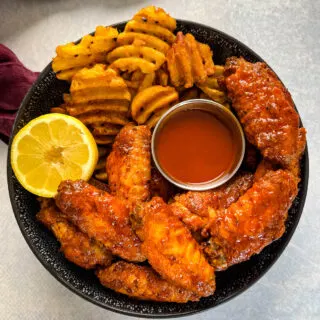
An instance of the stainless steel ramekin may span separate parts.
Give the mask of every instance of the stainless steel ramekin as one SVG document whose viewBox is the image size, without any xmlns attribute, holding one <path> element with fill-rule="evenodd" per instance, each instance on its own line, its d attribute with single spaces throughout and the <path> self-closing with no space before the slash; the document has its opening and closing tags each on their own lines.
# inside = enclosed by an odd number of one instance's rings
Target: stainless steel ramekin
<svg viewBox="0 0 320 320">
<path fill-rule="evenodd" d="M 158 122 L 153 132 L 151 145 L 152 157 L 157 168 L 165 178 L 175 185 L 183 189 L 202 191 L 215 188 L 227 182 L 237 171 L 242 163 L 245 151 L 245 137 L 240 123 L 231 111 L 222 105 L 211 100 L 201 99 L 191 99 L 177 104 L 164 113 Z M 161 165 L 158 161 L 155 148 L 158 134 L 171 116 L 179 112 L 185 111 L 186 110 L 203 110 L 211 113 L 220 118 L 222 117 L 225 121 L 229 121 L 231 125 L 235 128 L 236 134 L 240 144 L 240 150 L 236 156 L 236 160 L 232 166 L 230 172 L 224 174 L 213 180 L 201 183 L 185 183 L 178 180 L 173 177 L 161 167 Z"/>
</svg>

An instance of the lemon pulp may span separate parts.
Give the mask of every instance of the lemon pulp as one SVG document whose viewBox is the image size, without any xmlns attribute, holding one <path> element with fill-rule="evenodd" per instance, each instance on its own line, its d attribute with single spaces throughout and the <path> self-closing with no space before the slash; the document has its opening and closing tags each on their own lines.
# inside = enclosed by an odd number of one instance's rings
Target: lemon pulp
<svg viewBox="0 0 320 320">
<path fill-rule="evenodd" d="M 77 119 L 66 115 L 53 113 L 41 116 L 31 121 L 17 133 L 13 140 L 11 150 L 11 164 L 14 172 L 17 178 L 24 188 L 37 195 L 45 197 L 52 197 L 56 194 L 58 186 L 62 180 L 70 179 L 74 180 L 81 179 L 88 180 L 92 175 L 98 159 L 98 153 L 97 146 L 92 135 L 85 125 Z"/>
</svg>

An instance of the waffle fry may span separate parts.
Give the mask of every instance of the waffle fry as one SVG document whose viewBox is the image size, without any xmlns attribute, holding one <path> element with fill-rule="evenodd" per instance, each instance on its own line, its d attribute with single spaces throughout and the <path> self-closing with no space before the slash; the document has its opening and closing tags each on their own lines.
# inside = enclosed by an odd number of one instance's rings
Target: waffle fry
<svg viewBox="0 0 320 320">
<path fill-rule="evenodd" d="M 89 67 L 96 63 L 100 63 L 105 62 L 105 54 L 116 47 L 116 43 L 118 32 L 115 28 L 109 27 L 97 26 L 94 36 L 87 35 L 82 38 L 79 44 L 70 43 L 56 47 L 56 52 L 57 56 L 53 58 L 52 65 L 53 71 L 55 72 L 58 79 L 70 81 L 74 75 L 84 67 Z"/>
<path fill-rule="evenodd" d="M 127 23 L 124 31 L 127 32 L 134 32 L 138 33 L 149 34 L 158 38 L 166 42 L 167 43 L 172 44 L 175 40 L 175 35 L 169 30 L 159 25 L 151 23 L 148 22 L 148 20 L 144 22 L 134 21 L 136 20 L 132 20 Z"/>
<path fill-rule="evenodd" d="M 86 125 L 92 132 L 97 144 L 102 145 L 112 144 L 115 136 L 119 131 L 122 126 L 129 122 L 128 118 L 130 105 L 131 96 L 124 80 L 112 69 L 107 69 L 106 65 L 97 64 L 92 69 L 84 68 L 76 74 L 75 74 L 71 83 L 70 94 L 65 94 L 64 99 L 65 103 L 59 107 L 64 110 L 70 115 L 76 117 Z"/>
<path fill-rule="evenodd" d="M 215 66 L 215 71 L 213 75 L 207 78 L 207 79 L 204 84 L 198 85 L 197 85 L 202 91 L 205 95 L 201 95 L 202 98 L 210 99 L 224 105 L 228 108 L 230 108 L 230 106 L 227 102 L 227 96 L 225 90 L 221 87 L 219 83 L 223 78 L 224 67 L 222 66 L 217 66 L 219 65 Z"/>
<path fill-rule="evenodd" d="M 124 32 L 120 33 L 117 39 L 118 47 L 108 54 L 107 60 L 111 63 L 111 67 L 119 70 L 132 72 L 139 69 L 144 73 L 151 73 L 159 69 L 166 59 L 165 54 L 169 49 L 171 44 L 174 42 L 176 37 L 173 32 L 176 27 L 176 21 L 172 18 L 162 9 L 151 6 L 139 11 L 125 26 Z"/>
<path fill-rule="evenodd" d="M 132 102 L 131 109 L 132 116 L 134 120 L 141 124 L 145 123 L 152 114 L 161 109 L 168 107 L 173 103 L 178 100 L 178 94 L 176 90 L 172 87 L 153 86 L 143 90 L 136 95 Z"/>
<path fill-rule="evenodd" d="M 145 34 L 133 32 L 124 32 L 119 34 L 117 41 L 118 46 L 133 44 L 134 41 L 138 40 L 143 42 L 146 47 L 149 47 L 159 51 L 165 54 L 168 51 L 170 47 L 167 43 L 156 37 L 148 34 Z"/>
<path fill-rule="evenodd" d="M 152 86 L 154 82 L 156 77 L 155 72 L 151 72 L 153 73 L 146 74 L 140 84 L 138 88 L 138 91 L 141 91 Z"/>
<path fill-rule="evenodd" d="M 66 108 L 60 107 L 54 107 L 50 109 L 50 112 L 53 113 L 58 113 L 65 114 L 67 113 L 65 109 Z"/>
<path fill-rule="evenodd" d="M 156 79 L 155 81 L 157 85 L 166 86 L 167 86 L 169 81 L 169 77 L 168 72 L 161 68 L 162 69 L 157 70 L 156 75 Z"/>
<path fill-rule="evenodd" d="M 180 102 L 192 99 L 196 99 L 201 98 L 200 91 L 197 87 L 192 87 L 192 88 L 182 91 L 179 95 L 179 100 Z"/>
<path fill-rule="evenodd" d="M 112 64 L 109 67 L 113 68 L 131 72 L 131 71 L 140 70 L 144 73 L 149 73 L 159 69 L 161 65 L 165 62 L 165 56 L 163 53 L 152 48 L 142 46 L 134 45 L 125 45 L 115 49 L 107 55 L 107 61 Z"/>
<path fill-rule="evenodd" d="M 192 87 L 194 83 L 204 83 L 207 79 L 208 76 L 214 74 L 214 66 L 212 58 L 212 53 L 210 47 L 204 44 L 202 44 L 196 41 L 193 35 L 189 34 L 183 35 L 183 32 L 178 32 L 176 40 L 167 53 L 167 63 L 171 81 L 174 86 L 177 87 L 183 86 L 186 88 Z"/>
<path fill-rule="evenodd" d="M 137 14 L 134 15 L 133 19 L 128 22 L 123 33 L 118 42 L 123 45 L 123 41 L 128 41 L 132 43 L 136 40 L 143 41 L 145 46 L 153 48 L 160 51 L 164 53 L 169 49 L 169 45 L 175 41 L 175 36 L 173 32 L 176 27 L 176 22 L 174 18 L 170 17 L 163 9 L 152 6 L 150 6 L 140 10 Z"/>
<path fill-rule="evenodd" d="M 164 113 L 170 109 L 170 107 L 166 107 L 162 109 L 161 109 L 156 112 L 147 120 L 145 124 L 149 126 L 150 128 L 154 128 Z"/>
<path fill-rule="evenodd" d="M 110 148 L 107 146 L 101 146 L 101 144 L 98 148 L 99 155 L 99 159 L 95 168 L 94 174 L 93 175 L 95 178 L 96 179 L 100 181 L 105 182 L 107 181 L 106 164 L 106 159 L 110 152 L 111 152 L 111 148 Z"/>
<path fill-rule="evenodd" d="M 149 6 L 147 7 L 142 9 L 137 13 L 134 15 L 133 20 L 151 24 L 158 25 L 167 29 L 173 32 L 176 28 L 176 20 L 173 18 L 161 8 L 160 8 L 153 6 Z"/>
</svg>

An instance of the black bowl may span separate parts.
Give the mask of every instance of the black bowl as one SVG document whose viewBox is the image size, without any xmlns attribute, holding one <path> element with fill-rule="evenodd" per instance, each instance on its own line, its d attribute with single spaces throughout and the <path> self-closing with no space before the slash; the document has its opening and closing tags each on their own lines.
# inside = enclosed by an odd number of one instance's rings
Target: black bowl
<svg viewBox="0 0 320 320">
<path fill-rule="evenodd" d="M 68 288 L 80 296 L 104 308 L 127 315 L 143 317 L 166 317 L 187 315 L 208 309 L 218 305 L 241 293 L 259 279 L 271 266 L 281 254 L 291 238 L 300 218 L 303 208 L 307 191 L 308 179 L 308 154 L 306 150 L 301 162 L 301 181 L 299 187 L 299 192 L 290 210 L 286 224 L 286 232 L 281 238 L 267 247 L 259 254 L 254 256 L 248 261 L 232 267 L 225 271 L 216 273 L 217 289 L 213 296 L 202 299 L 198 302 L 190 302 L 185 304 L 167 303 L 161 303 L 136 300 L 103 287 L 91 271 L 86 271 L 67 261 L 59 250 L 59 245 L 54 236 L 35 220 L 35 216 L 39 208 L 36 198 L 22 187 L 14 176 L 10 163 L 10 149 L 13 136 L 28 122 L 32 119 L 48 112 L 51 107 L 57 106 L 62 103 L 62 94 L 68 91 L 68 86 L 65 82 L 57 80 L 49 64 L 43 71 L 24 99 L 22 103 L 15 122 L 9 146 L 7 173 L 9 191 L 13 210 L 19 226 L 24 237 L 33 252 L 48 271 L 58 280 Z M 192 22 L 178 20 L 177 30 L 191 33 L 200 41 L 208 44 L 213 48 L 215 64 L 223 64 L 228 56 L 241 56 L 252 62 L 263 61 L 260 57 L 247 47 L 235 39 L 215 29 Z M 125 23 L 115 24 L 119 30 L 123 30 Z"/>
</svg>

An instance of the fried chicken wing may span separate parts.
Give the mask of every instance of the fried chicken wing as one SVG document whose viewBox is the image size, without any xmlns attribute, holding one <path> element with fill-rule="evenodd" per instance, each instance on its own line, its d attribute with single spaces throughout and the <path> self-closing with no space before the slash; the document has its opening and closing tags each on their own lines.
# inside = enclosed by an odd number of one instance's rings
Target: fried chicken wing
<svg viewBox="0 0 320 320">
<path fill-rule="evenodd" d="M 225 83 L 229 97 L 232 101 L 232 106 L 236 111 L 244 128 L 247 139 L 259 149 L 264 157 L 274 163 L 278 163 L 284 167 L 289 168 L 293 160 L 297 158 L 298 148 L 299 126 L 299 116 L 295 110 L 291 96 L 272 70 L 264 63 L 251 63 L 242 58 L 230 57 L 227 61 L 225 69 Z"/>
<path fill-rule="evenodd" d="M 85 234 L 80 231 L 69 222 L 65 218 L 58 208 L 56 206 L 53 200 L 45 199 L 41 199 L 41 210 L 37 215 L 37 219 L 53 232 L 56 237 L 61 244 L 61 250 L 68 260 L 86 269 L 91 269 L 98 265 L 105 266 L 110 266 L 112 259 L 112 255 L 102 244 L 95 240 L 90 238 Z"/>
<path fill-rule="evenodd" d="M 158 196 L 162 198 L 165 202 L 169 200 L 170 198 L 174 193 L 175 188 L 174 187 L 170 182 L 163 177 L 156 167 L 152 167 L 151 171 L 151 175 L 150 188 L 151 197 L 155 197 Z"/>
<path fill-rule="evenodd" d="M 103 285 L 118 292 L 125 294 L 129 296 L 144 300 L 149 300 L 165 302 L 171 302 L 184 303 L 188 301 L 198 301 L 199 297 L 192 292 L 178 287 L 161 278 L 151 267 L 138 265 L 121 261 L 119 261 L 107 268 L 98 270 L 96 273 L 99 279 Z"/>
<path fill-rule="evenodd" d="M 81 180 L 75 181 L 68 180 L 62 182 L 58 189 L 58 193 L 56 197 L 56 204 L 66 217 L 70 221 L 91 238 L 94 238 L 99 241 L 115 255 L 117 255 L 126 260 L 133 261 L 142 261 L 146 259 L 141 252 L 141 242 L 132 230 L 129 219 L 129 210 L 120 200 L 103 191 L 96 188 Z"/>
<path fill-rule="evenodd" d="M 214 271 L 207 261 L 198 244 L 184 224 L 173 214 L 169 206 L 160 198 L 155 197 L 149 202 L 143 205 L 139 212 L 135 212 L 136 232 L 142 241 L 142 250 L 152 267 L 165 279 L 173 284 L 193 292 L 200 297 L 212 295 L 215 289 L 215 284 Z"/>
<path fill-rule="evenodd" d="M 276 171 L 269 171 L 264 174 L 262 178 L 257 180 L 247 192 L 228 208 L 219 212 L 218 217 L 210 227 L 211 236 L 210 240 L 203 245 L 205 253 L 207 254 L 210 264 L 217 270 L 223 270 L 234 264 L 247 260 L 254 254 L 259 253 L 262 249 L 273 241 L 281 237 L 285 230 L 285 223 L 288 211 L 297 193 L 297 178 L 289 171 L 280 169 Z"/>
<path fill-rule="evenodd" d="M 117 196 L 120 200 L 126 200 L 131 208 L 136 204 L 148 200 L 150 196 L 149 183 L 151 176 L 151 160 L 150 151 L 151 133 L 148 126 L 136 126 L 130 122 L 120 131 L 115 140 L 112 151 L 108 157 L 107 160 L 106 168 L 108 176 L 110 189 L 112 194 Z"/>
<path fill-rule="evenodd" d="M 205 227 L 206 227 L 210 221 L 216 218 L 216 210 L 223 209 L 229 207 L 234 202 L 252 186 L 253 176 L 251 173 L 240 173 L 228 182 L 218 188 L 207 191 L 192 191 L 179 195 L 174 198 L 174 202 L 170 205 L 173 214 L 180 218 L 189 229 L 194 232 L 202 230 L 202 236 L 207 236 Z"/>
</svg>

